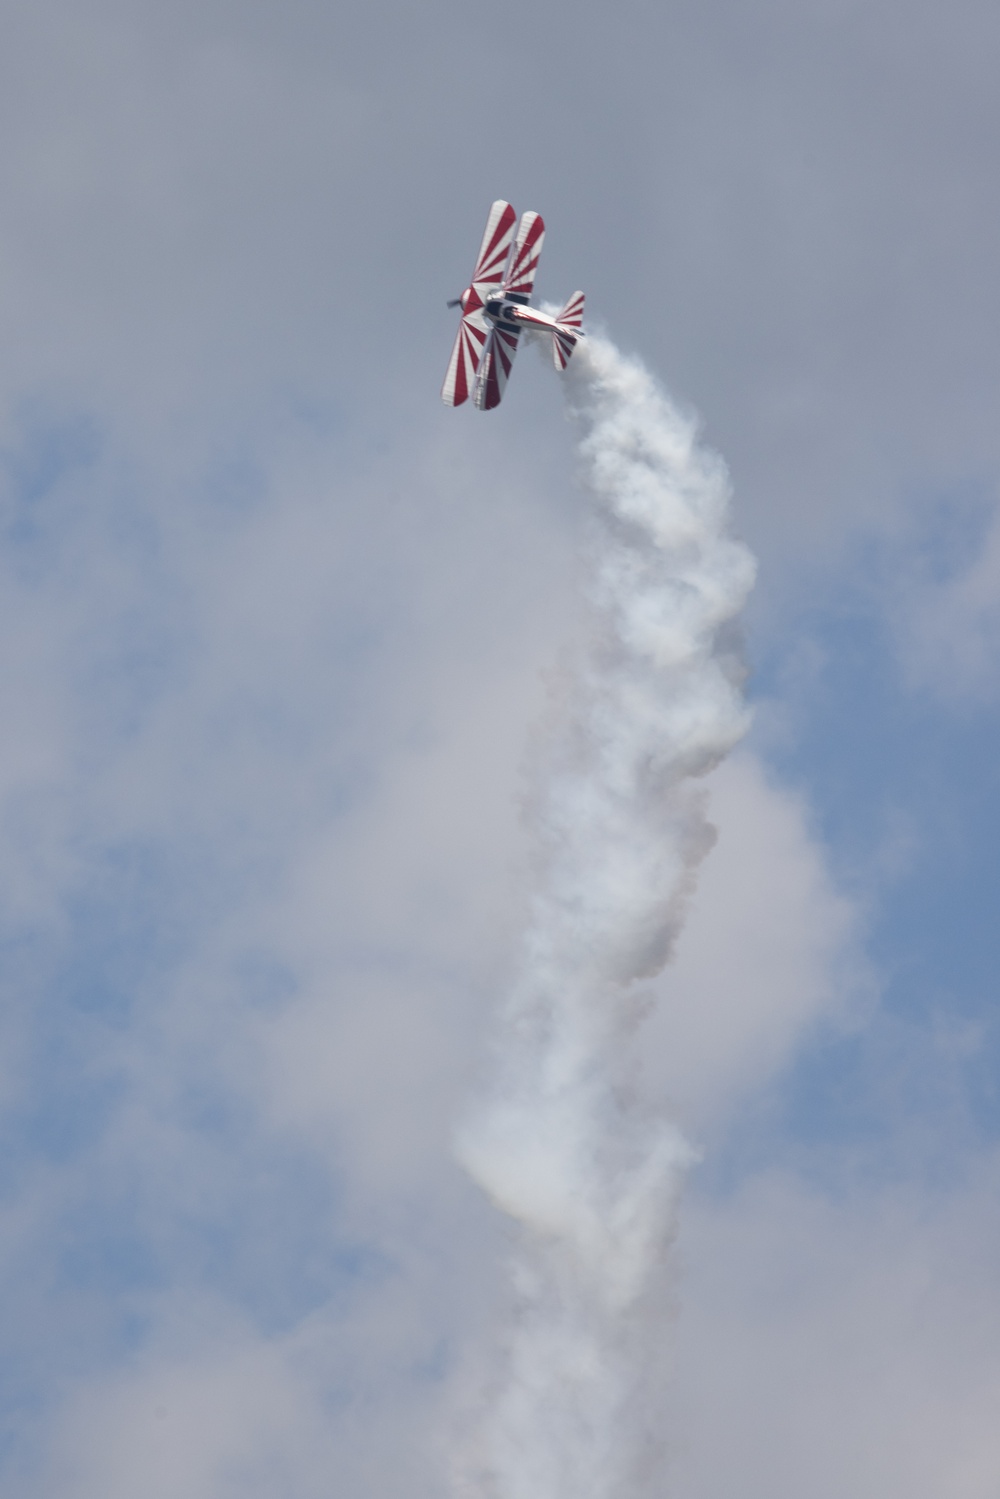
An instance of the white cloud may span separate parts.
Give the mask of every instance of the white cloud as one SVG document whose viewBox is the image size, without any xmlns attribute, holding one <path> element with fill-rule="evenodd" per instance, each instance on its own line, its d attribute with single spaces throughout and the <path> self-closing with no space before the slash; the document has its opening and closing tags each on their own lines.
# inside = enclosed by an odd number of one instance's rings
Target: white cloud
<svg viewBox="0 0 1000 1499">
<path fill-rule="evenodd" d="M 643 1047 L 644 1065 L 692 1129 L 719 1137 L 749 1097 L 767 1086 L 821 1024 L 841 1026 L 857 1023 L 873 991 L 861 952 L 861 912 L 833 883 L 802 797 L 775 783 L 751 753 L 741 752 L 711 776 L 710 815 L 718 830 L 718 843 L 705 863 L 675 959 L 662 981 L 660 1006 Z"/>
<path fill-rule="evenodd" d="M 793 1176 L 765 1171 L 724 1201 L 689 1200 L 682 1240 L 684 1264 L 674 1393 L 668 1417 L 674 1452 L 674 1488 L 678 1499 L 718 1499 L 738 1491 L 749 1499 L 838 1499 L 845 1494 L 870 1499 L 897 1492 L 920 1498 L 990 1499 L 1000 1483 L 1000 1443 L 994 1414 L 1000 1394 L 997 1161 L 988 1155 L 960 1170 L 947 1186 L 882 1186 L 870 1179 L 829 1195 Z"/>
<path fill-rule="evenodd" d="M 226 1305 L 192 1295 L 160 1306 L 155 1343 L 109 1378 L 93 1380 L 72 1393 L 38 1487 L 28 1486 L 26 1494 L 58 1492 L 70 1499 L 131 1499 L 138 1491 L 155 1499 L 221 1499 L 285 1495 L 292 1499 L 407 1491 L 421 1499 L 434 1493 L 431 1430 L 439 1385 L 432 1369 L 435 1329 L 415 1308 L 412 1287 L 389 1283 L 370 1293 L 349 1320 L 332 1310 L 307 1318 L 290 1335 L 267 1338 L 239 1321 Z"/>
</svg>

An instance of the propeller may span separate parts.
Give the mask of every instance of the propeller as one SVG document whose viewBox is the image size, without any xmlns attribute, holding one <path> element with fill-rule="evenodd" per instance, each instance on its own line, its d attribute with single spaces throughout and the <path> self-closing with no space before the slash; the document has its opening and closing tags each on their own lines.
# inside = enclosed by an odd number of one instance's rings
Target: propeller
<svg viewBox="0 0 1000 1499">
<path fill-rule="evenodd" d="M 462 300 L 460 297 L 459 299 L 449 300 L 446 304 L 448 308 L 451 308 L 462 305 Z"/>
</svg>

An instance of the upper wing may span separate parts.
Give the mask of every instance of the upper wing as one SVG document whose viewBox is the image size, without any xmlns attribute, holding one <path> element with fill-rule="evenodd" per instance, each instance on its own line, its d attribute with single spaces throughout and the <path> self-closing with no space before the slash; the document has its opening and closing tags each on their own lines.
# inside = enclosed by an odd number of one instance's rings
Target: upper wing
<svg viewBox="0 0 1000 1499">
<path fill-rule="evenodd" d="M 504 281 L 504 288 L 507 292 L 531 296 L 545 232 L 544 220 L 537 212 L 526 212 L 521 217 Z"/>
<path fill-rule="evenodd" d="M 489 330 L 489 324 L 481 311 L 477 310 L 462 317 L 456 337 L 442 390 L 442 399 L 446 405 L 457 406 L 465 402 L 471 392 Z"/>
<path fill-rule="evenodd" d="M 518 346 L 519 332 L 493 325 L 489 332 L 476 379 L 474 403 L 478 409 L 492 409 L 500 403 Z"/>
<path fill-rule="evenodd" d="M 485 300 L 481 290 L 500 285 L 507 260 L 516 218 L 513 208 L 505 200 L 497 200 L 492 204 L 471 284 L 480 292 L 481 299 Z"/>
</svg>

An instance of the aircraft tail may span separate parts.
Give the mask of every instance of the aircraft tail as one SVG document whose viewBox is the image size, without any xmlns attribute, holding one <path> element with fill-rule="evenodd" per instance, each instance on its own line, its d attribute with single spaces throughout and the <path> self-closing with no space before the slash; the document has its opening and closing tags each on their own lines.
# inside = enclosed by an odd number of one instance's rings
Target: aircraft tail
<svg viewBox="0 0 1000 1499">
<path fill-rule="evenodd" d="M 582 325 L 584 302 L 584 292 L 576 291 L 556 316 L 557 327 L 553 333 L 553 355 L 556 368 L 561 371 L 565 369 L 579 339 L 582 335 Z"/>
</svg>

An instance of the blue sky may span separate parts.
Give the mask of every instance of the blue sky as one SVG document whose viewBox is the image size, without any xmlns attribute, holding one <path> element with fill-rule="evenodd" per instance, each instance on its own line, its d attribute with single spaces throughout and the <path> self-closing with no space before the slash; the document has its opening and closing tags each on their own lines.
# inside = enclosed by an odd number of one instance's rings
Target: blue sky
<svg viewBox="0 0 1000 1499">
<path fill-rule="evenodd" d="M 992 920 L 992 846 L 1000 817 L 1000 782 L 992 749 L 998 729 L 994 693 L 969 694 L 945 681 L 933 686 L 900 670 L 907 643 L 893 614 L 899 571 L 926 571 L 940 588 L 968 568 L 982 545 L 989 504 L 979 495 L 973 508 L 960 496 L 931 506 L 917 504 L 913 536 L 905 547 L 861 546 L 850 560 L 850 575 L 799 615 L 797 647 L 775 650 L 754 679 L 764 704 L 764 735 L 769 711 L 778 703 L 787 723 L 781 738 L 772 740 L 767 758 L 786 780 L 804 788 L 839 883 L 860 893 L 867 905 L 865 948 L 877 971 L 886 1036 L 875 1025 L 851 1040 L 844 1052 L 804 1058 L 805 1076 L 789 1078 L 799 1108 L 822 1099 L 822 1131 L 854 1133 L 861 1121 L 885 1129 L 872 1100 L 857 1094 L 877 1053 L 888 1045 L 902 1063 L 909 1047 L 916 1072 L 906 1101 L 919 1116 L 948 1105 L 968 1111 L 967 1125 L 992 1142 L 997 1132 L 995 981 L 997 942 Z M 934 1054 L 933 1046 L 954 1030 L 952 1054 Z M 795 671 L 796 648 L 811 657 L 805 674 Z M 843 1108 L 844 1088 L 850 1087 L 851 1109 Z"/>
<path fill-rule="evenodd" d="M 730 464 L 738 528 L 761 562 L 745 629 L 755 727 L 710 786 L 718 837 L 645 1040 L 645 1093 L 702 1147 L 682 1208 L 669 1377 L 657 1393 L 668 1451 L 661 1492 L 684 1499 L 910 1494 L 989 1499 L 997 1492 L 999 1035 L 995 1016 L 1000 592 L 997 131 L 994 7 L 818 0 L 527 7 L 247 5 L 15 4 L 0 69 L 0 1103 L 0 1487 L 17 1499 L 429 1496 L 445 1490 L 456 1409 L 502 1299 L 504 1226 L 452 1156 L 453 1126 L 476 1083 L 523 914 L 524 796 L 560 670 L 580 635 L 583 515 L 558 379 L 524 354 L 499 412 L 444 411 L 437 398 L 453 328 L 443 303 L 464 285 L 488 203 L 500 193 L 547 218 L 541 297 L 585 287 L 591 321 L 647 362 Z M 518 39 L 516 67 L 490 60 L 506 35 Z"/>
</svg>

